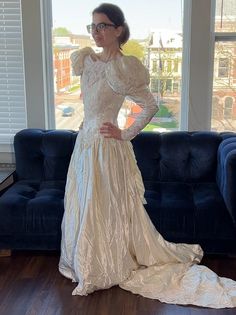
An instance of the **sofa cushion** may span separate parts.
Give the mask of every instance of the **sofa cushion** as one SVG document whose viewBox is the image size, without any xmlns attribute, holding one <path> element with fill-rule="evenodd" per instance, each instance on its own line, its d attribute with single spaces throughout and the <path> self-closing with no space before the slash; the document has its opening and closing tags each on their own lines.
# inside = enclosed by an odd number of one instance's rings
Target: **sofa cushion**
<svg viewBox="0 0 236 315">
<path fill-rule="evenodd" d="M 173 183 L 163 182 L 161 183 L 145 182 L 145 197 L 147 201 L 147 205 L 145 207 L 151 219 L 156 227 L 163 235 L 167 235 L 174 238 L 183 238 L 194 239 L 194 215 L 195 207 L 193 199 L 192 188 L 190 184 L 184 183 Z"/>
<path fill-rule="evenodd" d="M 235 229 L 218 188 L 217 184 L 213 182 L 209 183 L 181 183 L 177 182 L 173 183 L 165 182 L 160 183 L 150 182 L 144 182 L 145 186 L 145 197 L 147 201 L 146 209 L 153 223 L 163 236 L 169 240 L 174 241 L 186 240 L 191 241 L 202 239 L 207 239 L 211 238 L 216 240 L 223 237 L 226 239 L 235 238 Z M 224 230 L 227 225 L 227 231 Z"/>
<path fill-rule="evenodd" d="M 231 239 L 236 237 L 236 233 L 234 225 L 229 212 L 227 209 L 222 196 L 220 193 L 218 185 L 215 183 L 197 183 L 192 185 L 194 202 L 195 206 L 195 231 L 197 239 L 202 239 L 206 238 L 211 239 Z"/>
<path fill-rule="evenodd" d="M 46 234 L 44 233 L 54 234 L 60 232 L 60 222 L 61 222 L 64 210 L 64 197 L 65 181 L 45 181 L 41 182 L 25 180 L 17 181 L 1 198 L 0 201 L 0 215 L 2 219 L 0 222 L 0 234 L 10 234 L 25 233 Z"/>
</svg>

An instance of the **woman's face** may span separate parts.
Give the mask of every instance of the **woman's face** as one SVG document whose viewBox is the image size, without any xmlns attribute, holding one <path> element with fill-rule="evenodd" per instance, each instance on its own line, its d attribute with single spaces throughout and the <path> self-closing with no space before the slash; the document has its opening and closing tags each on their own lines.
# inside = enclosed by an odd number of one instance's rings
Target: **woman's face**
<svg viewBox="0 0 236 315">
<path fill-rule="evenodd" d="M 93 37 L 97 46 L 100 47 L 112 47 L 115 45 L 119 45 L 118 37 L 119 37 L 122 31 L 122 27 L 120 26 L 116 28 L 112 26 L 110 26 L 115 24 L 104 14 L 102 13 L 94 13 L 92 22 L 94 27 L 92 34 Z M 105 24 L 101 26 L 103 28 L 95 27 L 101 23 Z"/>
</svg>

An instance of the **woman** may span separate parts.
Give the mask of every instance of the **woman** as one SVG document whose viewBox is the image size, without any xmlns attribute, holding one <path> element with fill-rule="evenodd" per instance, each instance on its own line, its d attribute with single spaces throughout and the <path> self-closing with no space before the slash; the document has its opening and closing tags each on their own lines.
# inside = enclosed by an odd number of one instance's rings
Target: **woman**
<svg viewBox="0 0 236 315">
<path fill-rule="evenodd" d="M 129 39 L 129 30 L 121 10 L 117 6 L 110 4 L 102 4 L 92 12 L 93 22 L 88 27 L 97 45 L 104 50 L 97 55 L 91 48 L 86 48 L 72 54 L 71 58 L 75 74 L 82 75 L 81 84 L 84 102 L 84 118 L 83 127 L 79 132 L 69 166 L 65 194 L 65 211 L 62 224 L 62 238 L 59 270 L 66 277 L 78 283 L 72 295 L 86 295 L 96 290 L 108 288 L 117 284 L 123 289 L 168 303 L 191 304 L 218 308 L 236 306 L 236 283 L 229 279 L 220 278 L 206 267 L 197 265 L 201 260 L 203 253 L 200 245 L 176 244 L 165 241 L 155 228 L 145 210 L 144 188 L 140 172 L 137 166 L 132 146 L 130 140 L 138 134 L 151 119 L 158 109 L 156 102 L 148 88 L 149 75 L 147 70 L 136 57 L 122 55 L 121 46 Z M 119 129 L 117 123 L 118 113 L 126 95 L 141 106 L 142 110 L 132 126 L 124 130 Z"/>
</svg>

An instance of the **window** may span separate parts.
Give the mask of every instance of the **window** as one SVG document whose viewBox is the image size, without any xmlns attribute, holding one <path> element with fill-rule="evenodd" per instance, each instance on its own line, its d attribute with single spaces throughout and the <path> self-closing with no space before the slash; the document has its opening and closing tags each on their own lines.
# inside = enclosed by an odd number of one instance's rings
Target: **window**
<svg viewBox="0 0 236 315">
<path fill-rule="evenodd" d="M 220 58 L 219 61 L 218 73 L 218 77 L 221 78 L 228 77 L 229 73 L 229 59 L 227 58 Z"/>
<path fill-rule="evenodd" d="M 172 62 L 173 61 L 169 60 L 167 62 L 167 72 L 169 72 L 169 74 L 172 70 Z"/>
<path fill-rule="evenodd" d="M 216 0 L 215 21 L 215 45 L 214 66 L 213 87 L 212 110 L 211 128 L 218 131 L 236 131 L 236 104 L 235 100 L 236 88 L 236 48 L 236 0 Z"/>
<path fill-rule="evenodd" d="M 124 12 L 131 31 L 130 41 L 123 47 L 123 53 L 129 55 L 134 55 L 138 58 L 148 67 L 151 76 L 150 81 L 150 88 L 154 96 L 162 109 L 153 119 L 145 129 L 153 131 L 164 130 L 175 130 L 179 128 L 180 105 L 181 99 L 181 75 L 182 51 L 182 20 L 183 0 L 163 0 L 153 1 L 148 5 L 144 2 L 139 2 L 134 6 L 132 2 L 128 2 L 124 0 L 111 1 L 121 7 Z M 70 56 L 73 51 L 90 45 L 97 52 L 101 50 L 96 47 L 92 38 L 86 31 L 86 26 L 92 19 L 90 12 L 100 3 L 96 1 L 80 2 L 73 0 L 68 0 L 65 6 L 65 2 L 61 0 L 52 0 L 53 26 L 53 48 L 54 70 L 55 104 L 56 128 L 63 129 L 73 129 L 77 130 L 83 119 L 83 97 L 80 87 L 80 78 L 73 75 L 70 63 Z M 118 121 L 120 126 L 126 128 L 133 122 L 133 113 L 140 111 L 139 106 L 126 99 L 119 114 Z M 57 54 L 62 52 L 67 54 L 62 60 L 58 60 Z M 68 108 L 72 108 L 69 115 L 65 117 L 64 113 Z M 175 90 L 172 86 L 172 82 L 175 82 Z M 142 23 L 140 23 L 140 15 L 142 15 Z M 174 65 L 173 60 L 176 60 L 174 69 Z M 150 12 L 150 6 L 153 8 Z"/>
<path fill-rule="evenodd" d="M 216 0 L 215 22 L 215 31 L 218 32 L 229 33 L 227 32 L 232 33 L 236 32 L 236 2 L 233 0 Z"/>
<path fill-rule="evenodd" d="M 174 72 L 178 72 L 178 59 L 175 59 L 174 62 Z"/>
<path fill-rule="evenodd" d="M 136 2 L 137 9 L 150 19 L 158 22 L 154 29 L 153 43 L 145 41 L 149 35 L 142 36 L 142 32 L 151 35 L 153 30 L 149 27 L 155 23 L 135 23 L 133 16 L 133 10 L 128 12 L 125 0 L 114 0 L 113 2 L 121 6 L 128 15 L 126 16 L 132 31 L 132 38 L 143 39 L 142 43 L 146 45 L 145 65 L 152 67 L 152 63 L 147 61 L 157 59 L 157 73 L 151 75 L 150 87 L 161 106 L 165 105 L 172 115 L 172 121 L 168 126 L 166 122 L 163 130 L 176 130 L 180 125 L 181 130 L 204 130 L 212 128 L 219 131 L 224 130 L 233 130 L 235 112 L 235 86 L 236 61 L 230 55 L 215 53 L 215 57 L 211 57 L 212 47 L 210 23 L 212 10 L 215 0 L 181 0 L 171 1 L 157 0 L 151 0 L 145 6 L 140 2 Z M 3 29 L 2 8 L 3 3 L 18 5 L 24 13 L 22 21 L 24 31 L 24 57 L 26 75 L 24 84 L 27 92 L 27 125 L 32 128 L 55 128 L 55 118 L 57 119 L 56 128 L 76 129 L 83 118 L 83 113 L 79 106 L 82 102 L 82 96 L 79 92 L 79 79 L 72 75 L 70 61 L 70 89 L 64 91 L 57 87 L 57 68 L 52 67 L 52 51 L 50 43 L 52 20 L 54 30 L 60 26 L 66 27 L 69 19 L 68 29 L 72 31 L 69 40 L 67 34 L 63 38 L 63 29 L 57 30 L 60 36 L 53 35 L 53 46 L 65 46 L 72 43 L 74 49 L 91 45 L 91 39 L 84 31 L 84 27 L 91 18 L 90 11 L 101 2 L 68 0 L 67 4 L 61 0 L 37 0 L 33 1 L 23 0 L 0 0 L 0 42 L 3 46 L 3 40 L 7 32 L 7 28 Z M 235 47 L 235 23 L 236 1 L 216 0 L 217 10 L 212 19 L 215 23 L 215 45 L 231 44 L 231 47 Z M 178 73 L 173 69 L 172 77 L 168 78 L 164 71 L 167 67 L 167 61 L 171 54 L 171 46 L 175 45 L 172 60 L 178 59 Z M 229 76 L 222 78 L 218 77 L 219 58 L 229 58 Z M 232 97 L 233 101 L 231 119 L 224 120 L 225 97 Z M 0 145 L 0 151 L 7 154 L 0 154 L 0 160 L 11 162 L 13 156 L 6 153 L 12 151 L 12 146 Z M 70 117 L 62 116 L 63 107 L 68 107 L 71 103 L 76 104 L 75 113 Z M 165 83 L 167 79 L 173 79 L 173 88 L 171 96 L 165 93 Z M 218 98 L 218 118 L 214 119 L 214 97 Z M 210 78 L 212 58 L 214 61 L 214 82 L 213 86 Z M 22 117 L 25 121 L 20 128 L 26 128 L 26 108 L 22 106 Z M 163 3 L 170 7 L 169 16 L 163 15 L 164 10 Z M 3 50 L 0 50 L 0 70 L 1 72 L 4 58 Z M 162 120 L 157 116 L 158 125 L 151 126 L 152 130 L 163 127 L 158 122 Z M 53 83 L 50 78 L 54 77 L 54 88 L 56 101 L 53 100 Z M 6 93 L 6 88 L 3 88 L 3 78 L 1 73 L 1 87 Z M 22 48 L 17 56 L 23 59 Z M 51 1 L 53 5 L 53 19 L 51 15 Z M 174 37 L 168 34 L 168 30 L 175 33 Z M 18 40 L 22 34 L 16 31 Z M 42 2 L 46 6 L 44 11 L 41 7 Z M 182 20 L 184 20 L 184 30 L 182 33 Z M 19 82 L 24 83 L 24 74 Z M 41 42 L 42 33 L 46 41 Z M 213 91 L 212 103 L 209 97 Z M 204 23 L 199 23 L 199 18 L 203 19 Z M 176 39 L 171 42 L 167 37 Z M 165 27 L 164 37 L 163 32 L 159 33 Z M 66 55 L 70 55 L 72 51 L 68 51 Z M 127 112 L 124 116 L 128 115 L 129 111 L 127 106 Z M 164 119 L 166 111 L 162 111 Z M 222 2 L 225 9 L 221 10 Z M 32 11 L 35 15 L 32 20 Z M 45 65 L 41 66 L 44 59 Z M 178 93 L 174 86 L 178 87 Z M 77 11 L 78 2 L 80 7 Z M 46 79 L 43 72 L 45 69 Z M 3 115 L 1 110 L 0 119 Z M 210 117 L 212 107 L 212 118 Z M 185 44 L 181 45 L 184 39 Z M 175 121 L 173 126 L 173 116 Z"/>
<path fill-rule="evenodd" d="M 158 85 L 160 81 L 157 79 L 152 79 L 151 82 L 151 89 L 152 93 L 157 93 L 158 91 Z"/>
<path fill-rule="evenodd" d="M 21 4 L 20 0 L 14 0 L 0 1 L 0 144 L 9 144 L 13 142 L 13 137 L 16 132 L 26 127 L 25 89 L 23 57 L 22 38 L 22 28 Z"/>
<path fill-rule="evenodd" d="M 173 85 L 173 91 L 174 93 L 178 93 L 179 91 L 179 83 L 178 82 L 174 82 Z"/>
<path fill-rule="evenodd" d="M 157 60 L 153 60 L 153 64 L 152 69 L 153 72 L 157 72 Z"/>
<path fill-rule="evenodd" d="M 231 97 L 226 97 L 224 107 L 224 118 L 227 119 L 229 118 L 229 120 L 232 116 L 233 102 L 233 98 Z"/>
<path fill-rule="evenodd" d="M 172 80 L 171 79 L 167 79 L 166 82 L 166 91 L 169 93 L 173 92 L 172 91 Z"/>
<path fill-rule="evenodd" d="M 222 106 L 220 104 L 220 98 L 216 96 L 213 97 L 212 108 L 212 118 L 215 119 L 220 119 L 222 116 Z"/>
</svg>

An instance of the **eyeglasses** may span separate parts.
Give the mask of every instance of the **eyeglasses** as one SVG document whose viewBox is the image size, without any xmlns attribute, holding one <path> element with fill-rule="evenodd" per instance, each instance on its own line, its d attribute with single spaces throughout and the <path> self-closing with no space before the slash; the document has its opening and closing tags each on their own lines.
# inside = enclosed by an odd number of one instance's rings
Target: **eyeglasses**
<svg viewBox="0 0 236 315">
<path fill-rule="evenodd" d="M 92 24 L 87 25 L 87 29 L 88 33 L 91 33 L 95 31 L 98 32 L 102 31 L 103 33 L 108 27 L 112 27 L 117 28 L 118 26 L 114 24 L 100 23 L 96 25 L 97 24 L 92 23 Z"/>
</svg>

